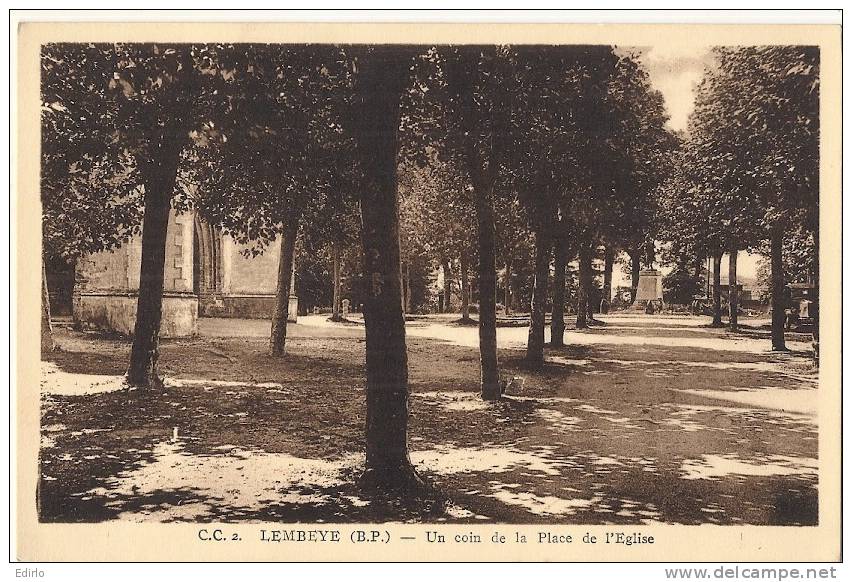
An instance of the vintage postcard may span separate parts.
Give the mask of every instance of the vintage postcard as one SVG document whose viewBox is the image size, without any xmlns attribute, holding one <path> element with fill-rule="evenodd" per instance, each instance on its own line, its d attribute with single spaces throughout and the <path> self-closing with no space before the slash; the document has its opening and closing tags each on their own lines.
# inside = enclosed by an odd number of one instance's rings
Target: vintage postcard
<svg viewBox="0 0 852 582">
<path fill-rule="evenodd" d="M 830 562 L 840 560 L 840 313 L 841 31 L 839 25 L 21 22 L 15 42 L 13 133 L 16 380 L 14 384 L 16 557 L 23 561 L 625 561 Z"/>
</svg>

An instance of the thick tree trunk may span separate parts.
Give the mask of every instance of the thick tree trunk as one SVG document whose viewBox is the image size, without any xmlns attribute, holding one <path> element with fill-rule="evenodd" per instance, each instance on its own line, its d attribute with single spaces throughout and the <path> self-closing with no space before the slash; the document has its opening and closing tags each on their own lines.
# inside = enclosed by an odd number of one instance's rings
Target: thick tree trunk
<svg viewBox="0 0 852 582">
<path fill-rule="evenodd" d="M 615 254 L 611 246 L 605 249 L 604 264 L 604 275 L 602 299 L 600 310 L 602 314 L 608 313 L 612 298 L 612 279 Z"/>
<path fill-rule="evenodd" d="M 772 351 L 786 351 L 785 340 L 784 336 L 786 317 L 785 282 L 783 267 L 783 228 L 775 227 L 771 229 L 770 242 L 771 288 L 772 327 L 771 331 Z"/>
<path fill-rule="evenodd" d="M 47 353 L 53 351 L 54 347 L 54 343 L 50 309 L 46 269 L 44 260 L 42 260 L 42 296 L 41 300 L 42 304 L 41 315 L 41 351 L 42 357 Z"/>
<path fill-rule="evenodd" d="M 285 354 L 285 349 L 288 318 L 289 300 L 293 287 L 293 280 L 295 248 L 299 224 L 298 212 L 291 212 L 288 217 L 283 236 L 280 251 L 275 307 L 273 312 L 269 351 L 272 356 L 281 356 Z"/>
<path fill-rule="evenodd" d="M 159 339 L 162 316 L 162 307 L 167 231 L 171 197 L 174 190 L 177 166 L 160 164 L 146 172 L 144 203 L 145 207 L 142 230 L 142 242 L 139 291 L 133 341 L 126 381 L 132 386 L 149 388 L 162 386 L 162 381 L 158 374 Z"/>
<path fill-rule="evenodd" d="M 729 268 L 728 272 L 729 294 L 729 328 L 733 331 L 738 330 L 738 319 L 739 297 L 737 269 L 738 250 L 735 248 L 729 252 Z"/>
<path fill-rule="evenodd" d="M 722 327 L 721 290 L 721 262 L 722 254 L 715 254 L 713 257 L 713 283 L 712 290 L 713 304 L 712 327 Z"/>
<path fill-rule="evenodd" d="M 408 397 L 408 379 L 404 316 L 402 312 L 397 179 L 396 173 L 401 94 L 408 78 L 413 51 L 398 48 L 375 47 L 358 61 L 355 134 L 363 180 L 361 187 L 362 236 L 364 271 L 367 287 L 364 308 L 366 335 L 366 467 L 364 483 L 386 489 L 405 490 L 423 485 L 410 462 L 407 443 Z"/>
<path fill-rule="evenodd" d="M 635 303 L 638 290 L 640 270 L 640 252 L 638 248 L 628 252 L 631 260 L 631 304 Z"/>
<path fill-rule="evenodd" d="M 511 313 L 511 308 L 512 294 L 511 290 L 512 272 L 512 260 L 510 259 L 505 262 L 505 276 L 504 299 L 504 314 L 508 317 Z"/>
<path fill-rule="evenodd" d="M 336 240 L 332 245 L 333 277 L 333 294 L 332 317 L 333 322 L 342 320 L 341 311 L 341 261 L 339 244 Z"/>
<path fill-rule="evenodd" d="M 461 282 L 460 286 L 461 290 L 461 308 L 462 320 L 466 321 L 470 320 L 469 310 L 470 294 L 469 273 L 469 269 L 466 255 L 463 252 L 460 259 L 460 270 Z"/>
<path fill-rule="evenodd" d="M 135 387 L 156 388 L 163 386 L 157 367 L 159 355 L 159 345 L 164 284 L 164 275 L 168 221 L 172 197 L 176 188 L 177 174 L 182 151 L 189 138 L 188 123 L 189 109 L 183 104 L 176 104 L 165 118 L 164 126 L 153 124 L 142 128 L 147 146 L 147 155 L 136 159 L 144 187 L 144 214 L 142 228 L 140 276 L 133 341 L 126 379 L 128 384 Z M 195 71 L 189 49 L 177 51 L 181 66 L 174 79 L 187 95 L 193 95 L 197 89 Z"/>
<path fill-rule="evenodd" d="M 496 294 L 497 288 L 495 227 L 490 188 L 488 192 L 476 192 L 476 210 L 478 230 L 479 267 L 478 274 L 480 363 L 481 367 L 481 397 L 486 400 L 498 400 L 501 396 L 498 366 L 496 332 Z"/>
<path fill-rule="evenodd" d="M 534 281 L 531 303 L 526 359 L 528 364 L 533 367 L 540 367 L 543 363 L 544 332 L 550 259 L 550 251 L 553 241 L 550 229 L 540 226 L 535 233 L 535 248 Z"/>
<path fill-rule="evenodd" d="M 579 271 L 578 300 L 576 329 L 584 329 L 589 328 L 588 315 L 592 284 L 592 251 L 590 243 L 581 243 L 579 254 Z"/>
<path fill-rule="evenodd" d="M 564 345 L 564 339 L 565 323 L 564 316 L 565 294 L 565 272 L 567 260 L 567 248 L 566 243 L 563 237 L 557 235 L 554 245 L 554 274 L 552 308 L 551 335 L 551 346 L 560 347 Z"/>
</svg>

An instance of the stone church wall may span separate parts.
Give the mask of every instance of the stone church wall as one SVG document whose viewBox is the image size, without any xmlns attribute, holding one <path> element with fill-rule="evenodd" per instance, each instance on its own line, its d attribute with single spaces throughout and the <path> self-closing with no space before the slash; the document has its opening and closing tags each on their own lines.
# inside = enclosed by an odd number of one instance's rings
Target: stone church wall
<svg viewBox="0 0 852 582">
<path fill-rule="evenodd" d="M 169 218 L 164 276 L 163 312 L 161 334 L 163 338 L 192 336 L 197 333 L 199 316 L 270 319 L 274 310 L 280 247 L 280 241 L 272 242 L 260 256 L 246 257 L 242 252 L 246 247 L 202 222 L 191 212 L 179 215 L 172 212 Z M 141 237 L 137 236 L 116 249 L 89 255 L 77 262 L 73 300 L 74 323 L 81 328 L 99 329 L 131 336 L 135 325 L 141 258 Z M 295 323 L 298 309 L 298 298 L 291 293 L 287 319 Z"/>
<path fill-rule="evenodd" d="M 73 316 L 76 325 L 81 328 L 93 328 L 128 335 L 132 334 L 135 326 L 141 258 L 141 236 L 137 236 L 116 249 L 89 255 L 78 261 L 75 276 L 75 289 L 73 297 Z M 161 337 L 189 337 L 197 333 L 198 298 L 192 291 L 192 271 L 193 217 L 191 213 L 180 215 L 171 212 L 168 224 Z"/>
</svg>

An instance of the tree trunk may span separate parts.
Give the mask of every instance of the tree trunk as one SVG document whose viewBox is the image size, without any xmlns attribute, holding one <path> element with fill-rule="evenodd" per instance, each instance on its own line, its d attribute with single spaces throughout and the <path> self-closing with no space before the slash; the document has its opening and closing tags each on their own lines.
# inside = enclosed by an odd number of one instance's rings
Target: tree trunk
<svg viewBox="0 0 852 582">
<path fill-rule="evenodd" d="M 554 249 L 554 274 L 551 329 L 551 346 L 560 347 L 564 345 L 564 334 L 565 326 L 564 315 L 565 293 L 565 272 L 567 260 L 567 249 L 565 241 L 563 237 L 557 236 L 555 240 Z"/>
<path fill-rule="evenodd" d="M 165 272 L 165 262 L 168 221 L 172 197 L 176 187 L 177 175 L 182 151 L 189 138 L 187 110 L 180 103 L 166 114 L 164 125 L 153 124 L 142 128 L 148 149 L 145 155 L 136 159 L 144 187 L 144 212 L 142 228 L 140 276 L 133 340 L 126 379 L 128 384 L 135 387 L 152 388 L 163 387 L 158 372 L 159 345 Z M 178 55 L 181 66 L 174 79 L 187 94 L 193 95 L 197 88 L 190 50 L 181 50 Z"/>
<path fill-rule="evenodd" d="M 772 324 L 771 337 L 773 351 L 786 351 L 785 340 L 784 336 L 786 317 L 785 282 L 783 267 L 783 229 L 777 226 L 772 228 L 770 237 L 771 291 Z"/>
<path fill-rule="evenodd" d="M 812 345 L 814 352 L 814 358 L 817 365 L 819 361 L 819 307 L 820 303 L 819 284 L 819 254 L 820 250 L 819 241 L 819 231 L 818 227 L 813 231 L 815 254 L 814 275 L 813 279 L 814 291 L 814 297 L 810 307 L 812 314 L 813 321 L 812 334 Z"/>
<path fill-rule="evenodd" d="M 332 245 L 333 275 L 333 294 L 332 317 L 333 321 L 342 321 L 341 310 L 341 263 L 339 242 L 335 241 Z"/>
<path fill-rule="evenodd" d="M 501 396 L 498 366 L 496 332 L 496 294 L 497 288 L 495 240 L 495 227 L 490 188 L 487 192 L 477 192 L 475 204 L 477 217 L 479 261 L 478 282 L 479 307 L 478 311 L 481 376 L 481 397 L 486 400 L 498 400 Z"/>
<path fill-rule="evenodd" d="M 729 328 L 733 331 L 738 330 L 738 310 L 739 306 L 737 266 L 738 250 L 734 247 L 729 253 L 729 268 L 728 272 L 729 292 Z"/>
<path fill-rule="evenodd" d="M 42 263 L 42 298 L 41 321 L 41 350 L 42 358 L 47 353 L 53 351 L 54 347 L 54 343 L 49 300 L 49 295 L 45 262 L 43 258 Z"/>
<path fill-rule="evenodd" d="M 462 320 L 466 321 L 470 320 L 469 309 L 470 296 L 469 273 L 467 258 L 463 252 L 460 259 L 461 289 L 461 306 Z"/>
<path fill-rule="evenodd" d="M 713 317 L 711 325 L 713 327 L 722 327 L 721 292 L 721 262 L 722 254 L 720 253 L 713 256 L 713 285 L 712 289 L 713 301 Z"/>
<path fill-rule="evenodd" d="M 496 47 L 485 48 L 469 46 L 455 48 L 451 57 L 447 59 L 445 70 L 448 88 L 457 99 L 458 131 L 464 138 L 464 157 L 472 185 L 477 227 L 479 311 L 479 336 L 481 375 L 481 393 L 484 400 L 500 399 L 496 336 L 496 283 L 495 228 L 493 203 L 494 187 L 504 148 L 508 145 L 510 113 L 509 94 L 504 82 L 511 74 L 507 60 L 498 56 Z M 487 109 L 476 98 L 480 89 L 476 86 L 484 67 L 489 72 L 486 93 L 493 99 Z M 481 140 L 483 123 L 487 124 L 490 134 L 487 140 Z"/>
<path fill-rule="evenodd" d="M 297 212 L 290 212 L 284 230 L 280 251 L 275 307 L 273 313 L 270 340 L 270 354 L 274 356 L 281 356 L 285 354 L 285 348 L 287 329 L 289 305 L 289 299 L 293 286 L 294 261 L 296 240 L 299 226 L 299 217 Z"/>
<path fill-rule="evenodd" d="M 404 313 L 411 313 L 412 309 L 411 288 L 411 280 L 410 263 L 406 261 L 404 271 Z"/>
<path fill-rule="evenodd" d="M 504 300 L 504 314 L 508 317 L 511 313 L 511 306 L 512 294 L 511 290 L 512 270 L 512 262 L 510 258 L 505 264 L 505 277 Z"/>
<path fill-rule="evenodd" d="M 640 252 L 638 248 L 628 252 L 631 260 L 631 304 L 635 303 L 638 290 L 640 270 Z"/>
<path fill-rule="evenodd" d="M 355 136 L 363 181 L 360 195 L 362 223 L 363 264 L 367 288 L 364 306 L 366 337 L 366 467 L 364 483 L 385 489 L 406 490 L 423 485 L 410 462 L 407 443 L 408 399 L 409 395 L 404 316 L 402 310 L 398 207 L 398 186 L 396 173 L 401 94 L 407 81 L 414 51 L 403 48 L 377 46 L 359 58 L 356 94 Z"/>
<path fill-rule="evenodd" d="M 587 329 L 589 326 L 588 318 L 589 304 L 591 294 L 592 280 L 592 250 L 589 243 L 582 243 L 580 247 L 579 256 L 579 270 L 578 303 L 577 312 L 576 329 Z"/>
<path fill-rule="evenodd" d="M 594 308 L 593 293 L 589 292 L 587 295 L 587 300 L 586 304 L 587 310 L 587 323 L 590 324 L 594 323 Z M 593 278 L 591 283 L 590 289 L 594 290 Z"/>
<path fill-rule="evenodd" d="M 608 313 L 612 298 L 612 279 L 614 263 L 614 258 L 615 254 L 611 246 L 605 249 L 604 264 L 604 275 L 602 299 L 600 310 L 602 314 Z"/>
<path fill-rule="evenodd" d="M 177 165 L 171 166 L 160 163 L 146 172 L 144 202 L 144 214 L 142 230 L 140 278 L 134 334 L 127 380 L 131 386 L 153 388 L 162 387 L 162 381 L 158 373 L 159 339 L 162 316 L 162 307 L 167 231 L 171 197 L 175 187 Z"/>
<path fill-rule="evenodd" d="M 540 226 L 535 231 L 535 249 L 534 282 L 531 304 L 526 357 L 527 363 L 533 367 L 539 367 L 543 364 L 544 330 L 550 260 L 550 251 L 553 241 L 550 229 Z"/>
<path fill-rule="evenodd" d="M 443 312 L 447 313 L 451 313 L 452 278 L 452 275 L 450 265 L 448 260 L 444 259 L 442 264 L 443 274 Z"/>
</svg>

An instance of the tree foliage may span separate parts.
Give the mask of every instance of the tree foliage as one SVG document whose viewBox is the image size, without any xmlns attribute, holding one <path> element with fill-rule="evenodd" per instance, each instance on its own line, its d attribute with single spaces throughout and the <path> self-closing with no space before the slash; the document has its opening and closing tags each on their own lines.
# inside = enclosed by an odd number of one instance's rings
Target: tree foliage
<svg viewBox="0 0 852 582">
<path fill-rule="evenodd" d="M 814 47 L 773 46 L 765 47 L 714 48 L 714 62 L 707 70 L 697 90 L 695 109 L 691 116 L 687 136 L 665 199 L 669 232 L 667 238 L 700 256 L 732 248 L 755 249 L 775 225 L 803 224 L 813 231 L 818 226 L 819 54 Z"/>
<path fill-rule="evenodd" d="M 227 82 L 220 98 L 225 104 L 216 125 L 216 137 L 197 150 L 192 181 L 196 186 L 196 203 L 207 220 L 222 227 L 239 241 L 249 245 L 248 252 L 256 254 L 279 235 L 284 224 L 303 215 L 314 230 L 311 234 L 325 239 L 358 236 L 337 220 L 354 204 L 354 164 L 352 139 L 341 124 L 351 106 L 352 61 L 343 48 L 327 45 L 241 45 L 237 58 L 227 64 Z"/>
</svg>

